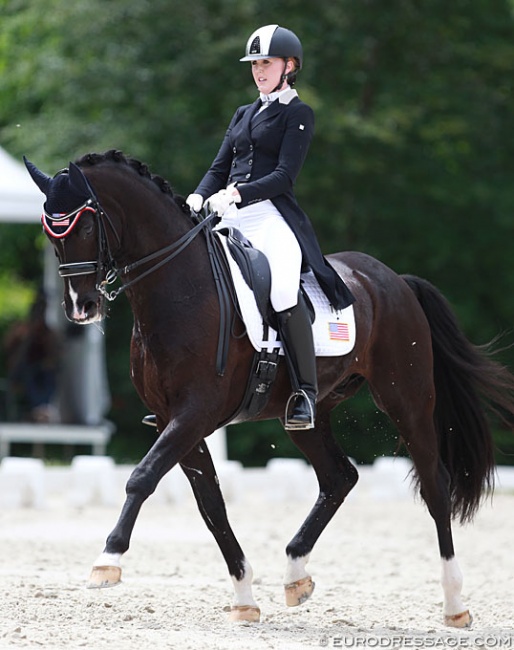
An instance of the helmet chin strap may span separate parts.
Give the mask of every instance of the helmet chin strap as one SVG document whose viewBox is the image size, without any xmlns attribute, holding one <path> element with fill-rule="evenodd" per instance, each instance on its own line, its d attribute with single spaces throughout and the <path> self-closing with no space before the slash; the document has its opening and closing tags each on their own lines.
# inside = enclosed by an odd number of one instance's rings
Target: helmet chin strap
<svg viewBox="0 0 514 650">
<path fill-rule="evenodd" d="M 281 90 L 283 86 L 285 81 L 287 80 L 287 76 L 286 71 L 287 67 L 288 59 L 284 59 L 284 65 L 283 72 L 281 75 L 280 80 L 276 87 L 271 91 L 272 93 Z"/>
</svg>

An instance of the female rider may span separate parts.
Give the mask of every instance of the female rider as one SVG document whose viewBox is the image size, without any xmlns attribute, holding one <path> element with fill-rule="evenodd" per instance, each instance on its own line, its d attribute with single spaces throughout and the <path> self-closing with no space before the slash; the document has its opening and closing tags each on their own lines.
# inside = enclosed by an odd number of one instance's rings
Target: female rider
<svg viewBox="0 0 514 650">
<path fill-rule="evenodd" d="M 271 272 L 271 303 L 277 315 L 280 333 L 295 397 L 291 414 L 285 418 L 287 427 L 293 429 L 311 429 L 314 425 L 317 390 L 316 364 L 311 324 L 305 302 L 299 289 L 301 270 L 310 267 L 333 307 L 340 310 L 352 303 L 355 298 L 322 254 L 311 223 L 296 201 L 293 186 L 305 159 L 314 132 L 314 118 L 312 109 L 300 100 L 294 86 L 297 73 L 303 67 L 302 43 L 292 31 L 274 24 L 259 28 L 248 39 L 245 55 L 240 61 L 250 61 L 254 81 L 260 94 L 255 102 L 238 108 L 229 125 L 217 156 L 193 194 L 186 201 L 193 210 L 200 211 L 205 203 L 222 218 L 219 227 L 234 227 L 241 231 L 254 247 L 262 251 L 269 261 Z"/>
</svg>

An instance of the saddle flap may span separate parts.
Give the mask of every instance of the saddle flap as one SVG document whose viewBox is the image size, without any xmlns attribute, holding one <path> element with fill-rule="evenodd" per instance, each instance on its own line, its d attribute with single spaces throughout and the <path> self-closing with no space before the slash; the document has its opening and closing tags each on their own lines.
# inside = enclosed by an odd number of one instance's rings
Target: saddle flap
<svg viewBox="0 0 514 650">
<path fill-rule="evenodd" d="M 270 302 L 271 280 L 271 273 L 269 263 L 265 255 L 259 250 L 253 247 L 250 241 L 238 230 L 232 227 L 225 227 L 216 231 L 225 236 L 230 254 L 237 264 L 248 287 L 253 291 L 258 308 L 265 323 L 276 329 L 276 319 Z"/>
</svg>

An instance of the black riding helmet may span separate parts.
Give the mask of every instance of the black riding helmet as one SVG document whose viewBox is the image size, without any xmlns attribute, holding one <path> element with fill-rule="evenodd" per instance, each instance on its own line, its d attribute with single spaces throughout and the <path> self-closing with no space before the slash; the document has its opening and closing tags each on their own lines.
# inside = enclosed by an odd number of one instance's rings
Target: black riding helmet
<svg viewBox="0 0 514 650">
<path fill-rule="evenodd" d="M 293 86 L 296 80 L 297 71 L 301 69 L 303 64 L 303 49 L 299 38 L 290 30 L 275 24 L 271 24 L 260 28 L 253 32 L 247 41 L 245 55 L 240 61 L 250 61 L 272 57 L 282 58 L 286 63 L 289 58 L 294 58 L 296 62 L 296 68 L 287 75 L 283 74 L 279 86 L 280 87 L 286 78 L 290 86 Z"/>
</svg>

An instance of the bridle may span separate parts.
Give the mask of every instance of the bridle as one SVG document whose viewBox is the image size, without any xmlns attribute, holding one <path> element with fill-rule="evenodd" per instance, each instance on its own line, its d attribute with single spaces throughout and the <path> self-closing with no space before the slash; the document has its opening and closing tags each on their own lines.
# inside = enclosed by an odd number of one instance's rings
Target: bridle
<svg viewBox="0 0 514 650">
<path fill-rule="evenodd" d="M 95 199 L 90 198 L 76 210 L 69 213 L 55 214 L 50 215 L 45 209 L 42 216 L 43 229 L 51 238 L 64 241 L 76 227 L 81 217 L 87 213 L 92 213 L 96 218 L 99 230 L 98 243 L 98 255 L 97 260 L 69 263 L 61 263 L 58 268 L 59 275 L 64 278 L 95 274 L 97 275 L 97 288 L 105 282 L 109 283 L 116 279 L 115 263 L 110 248 L 105 226 L 104 218 L 106 219 L 119 242 L 119 237 L 110 219 Z"/>
<path fill-rule="evenodd" d="M 93 214 L 98 228 L 98 254 L 96 260 L 60 264 L 58 268 L 59 275 L 64 278 L 95 274 L 97 278 L 95 288 L 109 301 L 113 301 L 123 292 L 131 286 L 169 262 L 178 255 L 192 242 L 196 235 L 217 217 L 217 213 L 212 213 L 174 242 L 118 270 L 109 242 L 106 225 L 111 229 L 119 246 L 121 239 L 111 219 L 95 197 L 90 197 L 85 203 L 72 212 L 56 215 L 51 215 L 44 210 L 42 217 L 43 228 L 50 237 L 64 242 L 65 238 L 72 232 L 82 215 L 89 212 Z M 136 269 L 163 256 L 165 256 L 149 268 L 113 291 L 108 291 L 107 286 L 113 284 L 119 277 L 127 275 Z M 55 232 L 56 228 L 64 228 L 63 232 Z"/>
</svg>

